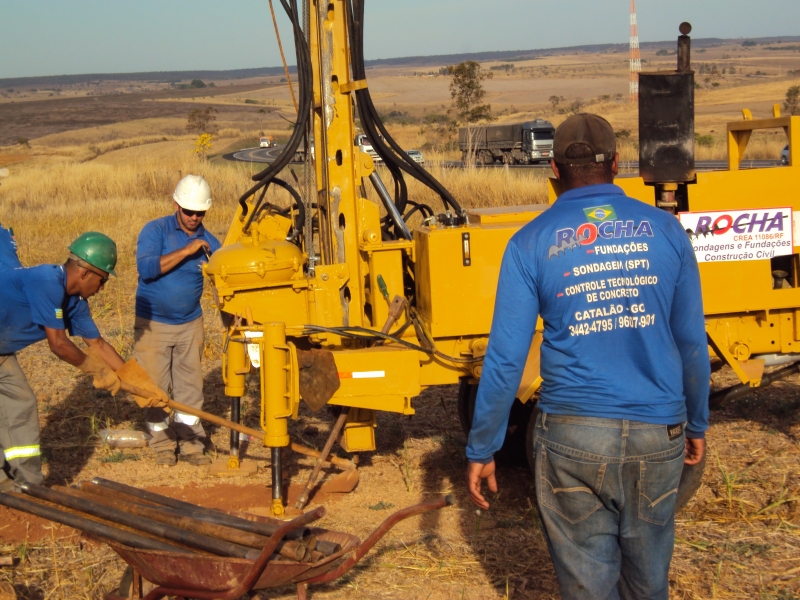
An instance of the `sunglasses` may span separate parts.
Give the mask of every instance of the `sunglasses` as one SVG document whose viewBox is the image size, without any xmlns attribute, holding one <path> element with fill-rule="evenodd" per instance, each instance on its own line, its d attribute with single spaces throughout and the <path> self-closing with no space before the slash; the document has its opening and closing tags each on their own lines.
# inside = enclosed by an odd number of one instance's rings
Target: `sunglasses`
<svg viewBox="0 0 800 600">
<path fill-rule="evenodd" d="M 206 211 L 195 211 L 182 208 L 181 207 L 181 211 L 185 216 L 192 217 L 197 216 L 203 218 L 206 213 Z"/>
</svg>

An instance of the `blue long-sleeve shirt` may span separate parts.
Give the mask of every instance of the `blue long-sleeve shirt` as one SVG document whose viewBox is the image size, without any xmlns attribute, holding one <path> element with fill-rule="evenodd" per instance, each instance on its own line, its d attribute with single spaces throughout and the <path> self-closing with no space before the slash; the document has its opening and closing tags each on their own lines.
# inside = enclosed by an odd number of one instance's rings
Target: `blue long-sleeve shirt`
<svg viewBox="0 0 800 600">
<path fill-rule="evenodd" d="M 63 265 L 40 265 L 32 268 L 17 268 L 0 272 L 0 355 L 14 353 L 46 338 L 45 328 L 67 330 L 70 334 L 89 339 L 98 339 L 100 334 L 92 319 L 87 301 L 78 295 L 68 296 L 66 289 L 66 276 Z"/>
<path fill-rule="evenodd" d="M 191 237 L 182 230 L 175 214 L 146 223 L 138 238 L 136 259 L 139 276 L 136 297 L 135 316 L 163 323 L 176 325 L 190 322 L 201 316 L 200 298 L 203 288 L 202 263 L 207 262 L 204 252 L 200 249 L 193 255 L 186 258 L 166 274 L 162 274 L 160 265 L 161 257 L 184 247 L 193 239 L 199 238 L 208 242 L 211 254 L 219 248 L 221 243 L 201 225 Z"/>
<path fill-rule="evenodd" d="M 12 230 L 4 228 L 0 224 L 0 271 L 10 269 L 21 268 L 22 266 L 18 258 L 16 241 Z"/>
<path fill-rule="evenodd" d="M 687 436 L 701 438 L 708 426 L 708 400 L 710 368 L 698 268 L 689 239 L 674 216 L 624 195 L 622 189 L 612 183 L 575 188 L 561 195 L 552 207 L 516 233 L 507 246 L 501 267 L 492 326 L 467 447 L 468 460 L 487 463 L 503 443 L 509 416 L 532 340 L 538 314 L 544 320 L 541 367 L 542 384 L 539 405 L 547 413 L 623 419 L 666 425 L 687 421 Z"/>
</svg>

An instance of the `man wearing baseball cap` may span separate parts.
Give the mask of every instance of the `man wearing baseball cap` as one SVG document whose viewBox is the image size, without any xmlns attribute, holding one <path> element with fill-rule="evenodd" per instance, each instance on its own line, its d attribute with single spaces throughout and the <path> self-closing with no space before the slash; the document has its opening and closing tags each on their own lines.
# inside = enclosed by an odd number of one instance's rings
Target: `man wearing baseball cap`
<svg viewBox="0 0 800 600">
<path fill-rule="evenodd" d="M 697 263 L 690 242 L 675 216 L 628 197 L 612 182 L 618 170 L 615 136 L 609 123 L 597 115 L 577 114 L 564 121 L 555 132 L 553 170 L 564 191 L 549 209 L 515 234 L 506 248 L 499 279 L 494 316 L 467 447 L 469 492 L 474 503 L 485 510 L 490 507 L 481 492 L 481 479 L 487 479 L 490 491 L 497 491 L 493 455 L 502 446 L 509 416 L 539 315 L 545 324 L 541 360 L 542 387 L 533 437 L 536 488 L 540 514 L 563 598 L 667 599 L 669 591 L 668 574 L 674 543 L 674 509 L 682 467 L 699 463 L 704 453 L 704 435 L 708 421 L 709 361 Z"/>
<path fill-rule="evenodd" d="M 157 385 L 179 402 L 202 410 L 203 404 L 203 377 L 201 362 L 204 346 L 204 330 L 200 300 L 203 289 L 202 265 L 212 253 L 220 247 L 219 241 L 202 226 L 203 219 L 212 202 L 210 186 L 200 175 L 187 175 L 179 181 L 173 195 L 174 213 L 147 223 L 139 235 L 136 258 L 139 275 L 136 297 L 134 337 L 134 350 L 137 361 Z M 152 437 L 149 445 L 156 453 L 156 464 L 172 466 L 177 462 L 176 449 L 180 454 L 180 458 L 195 466 L 210 464 L 212 460 L 203 454 L 205 433 L 197 417 L 175 411 L 171 423 L 168 413 L 161 408 L 152 407 L 145 410 L 145 421 Z"/>
</svg>

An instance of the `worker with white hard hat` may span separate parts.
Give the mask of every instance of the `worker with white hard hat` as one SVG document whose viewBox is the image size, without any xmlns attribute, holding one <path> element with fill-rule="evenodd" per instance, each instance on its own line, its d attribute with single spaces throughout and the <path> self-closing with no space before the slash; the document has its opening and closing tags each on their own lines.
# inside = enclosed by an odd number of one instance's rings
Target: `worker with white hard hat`
<svg viewBox="0 0 800 600">
<path fill-rule="evenodd" d="M 200 300 L 203 289 L 202 265 L 212 253 L 220 247 L 220 242 L 203 227 L 202 221 L 212 202 L 210 186 L 200 175 L 188 175 L 179 180 L 173 196 L 175 213 L 146 223 L 139 236 L 136 257 L 139 276 L 136 297 L 136 311 L 134 349 L 137 361 L 159 387 L 171 394 L 176 401 L 198 409 L 203 408 L 203 379 L 201 361 L 204 345 L 204 331 Z M 178 457 L 195 466 L 210 464 L 211 460 L 203 454 L 205 433 L 197 417 L 175 411 L 171 423 L 168 413 L 160 408 L 148 408 L 145 412 L 145 420 L 152 438 L 149 445 L 156 453 L 156 464 L 172 466 L 176 464 Z"/>
</svg>

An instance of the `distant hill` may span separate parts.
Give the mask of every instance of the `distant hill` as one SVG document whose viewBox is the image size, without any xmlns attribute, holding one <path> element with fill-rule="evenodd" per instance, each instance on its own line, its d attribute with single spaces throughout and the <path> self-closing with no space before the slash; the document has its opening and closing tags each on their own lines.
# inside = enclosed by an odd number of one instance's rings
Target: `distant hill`
<svg viewBox="0 0 800 600">
<path fill-rule="evenodd" d="M 216 81 L 282 75 L 283 67 L 265 67 L 261 68 L 222 70 L 174 71 L 125 73 L 107 73 L 10 78 L 0 79 L 0 88 L 35 86 L 43 88 L 101 81 L 139 81 L 176 83 L 196 79 Z M 595 44 L 543 49 L 480 52 L 456 54 L 402 57 L 366 61 L 367 68 L 384 67 L 428 67 L 455 64 L 469 60 L 481 62 L 494 61 L 507 61 L 533 59 L 546 56 L 581 53 L 624 53 L 628 51 L 628 44 Z M 744 39 L 692 38 L 693 47 L 700 48 L 741 43 Z M 772 44 L 778 42 L 800 42 L 800 36 L 746 38 L 758 44 Z M 641 43 L 642 48 L 675 47 L 675 39 L 666 41 Z M 297 68 L 289 66 L 290 72 L 295 73 Z"/>
</svg>

